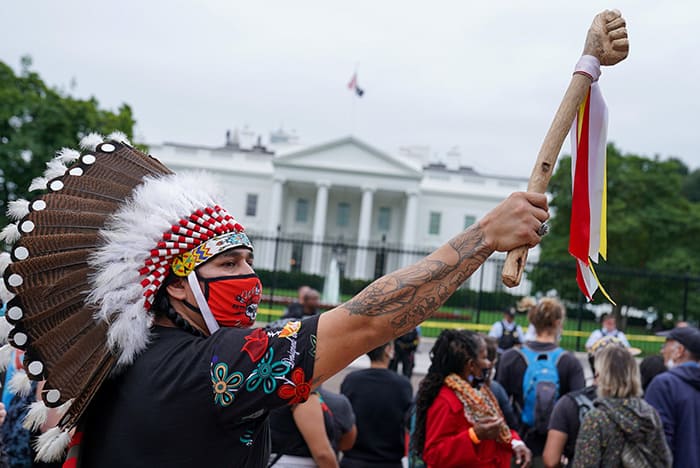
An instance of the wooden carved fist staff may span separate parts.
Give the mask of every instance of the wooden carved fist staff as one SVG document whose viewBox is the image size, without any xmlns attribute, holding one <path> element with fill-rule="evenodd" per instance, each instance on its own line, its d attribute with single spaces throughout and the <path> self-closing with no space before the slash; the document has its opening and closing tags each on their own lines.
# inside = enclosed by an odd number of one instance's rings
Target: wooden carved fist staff
<svg viewBox="0 0 700 468">
<path fill-rule="evenodd" d="M 592 82 L 597 78 L 578 66 L 542 144 L 528 184 L 528 191 L 545 193 L 562 144 L 571 127 L 579 107 L 586 97 Z M 600 13 L 595 17 L 587 35 L 581 62 L 597 59 L 601 65 L 611 66 L 625 59 L 628 55 L 629 43 L 625 21 L 618 10 L 607 10 Z M 526 262 L 528 251 L 528 247 L 522 247 L 508 252 L 502 272 L 502 282 L 509 287 L 519 286 Z"/>
</svg>

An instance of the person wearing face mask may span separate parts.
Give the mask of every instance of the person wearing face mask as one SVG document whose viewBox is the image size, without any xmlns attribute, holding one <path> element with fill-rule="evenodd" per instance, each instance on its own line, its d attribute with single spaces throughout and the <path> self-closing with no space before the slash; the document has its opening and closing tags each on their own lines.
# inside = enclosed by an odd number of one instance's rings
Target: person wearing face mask
<svg viewBox="0 0 700 468">
<path fill-rule="evenodd" d="M 674 467 L 692 467 L 700 466 L 700 408 L 700 330 L 694 327 L 677 327 L 667 333 L 661 352 L 668 370 L 655 376 L 649 385 L 644 396 L 645 400 L 659 412 L 668 444 L 673 455 Z"/>
<path fill-rule="evenodd" d="M 551 393 L 550 406 L 550 413 L 557 398 L 569 392 L 584 388 L 585 384 L 584 372 L 580 362 L 573 353 L 565 351 L 558 346 L 565 317 L 565 307 L 555 298 L 543 298 L 529 313 L 529 319 L 534 325 L 536 332 L 535 340 L 526 342 L 521 350 L 515 349 L 507 350 L 501 357 L 496 379 L 501 383 L 512 400 L 516 413 L 520 413 L 521 425 L 518 432 L 523 435 L 523 440 L 532 451 L 534 457 L 533 466 L 542 466 L 542 455 L 547 436 L 548 414 L 542 428 L 529 422 L 538 420 L 532 418 L 533 414 L 527 415 L 532 405 L 527 405 L 527 394 L 534 391 L 536 396 L 530 397 L 531 401 L 540 397 L 540 387 L 533 388 L 527 375 L 528 367 L 535 365 L 545 357 L 553 361 L 557 376 L 553 380 L 557 388 Z"/>
<path fill-rule="evenodd" d="M 488 359 L 485 341 L 479 334 L 464 330 L 443 330 L 431 350 L 431 365 L 425 378 L 421 381 L 416 400 L 416 421 L 411 443 L 412 448 L 428 467 L 448 468 L 465 466 L 503 468 L 510 467 L 513 457 L 517 466 L 528 467 L 531 461 L 531 452 L 520 439 L 517 432 L 508 427 L 495 397 L 486 383 L 492 367 Z"/>
<path fill-rule="evenodd" d="M 203 174 L 175 174 L 157 160 L 130 145 L 123 134 L 114 134 L 105 142 L 100 135 L 88 135 L 81 143 L 82 152 L 65 148 L 49 163 L 45 176 L 32 182 L 33 189 L 42 189 L 37 199 L 14 201 L 9 214 L 15 222 L 1 230 L 0 239 L 12 243 L 12 262 L 3 277 L 14 298 L 8 302 L 9 345 L 26 350 L 27 377 L 44 382 L 41 405 L 32 406 L 27 417 L 33 424 L 45 419 L 48 407 L 61 407 L 62 420 L 38 440 L 38 459 L 62 461 L 70 444 L 68 465 L 86 467 L 267 467 L 270 451 L 269 412 L 275 408 L 303 403 L 315 388 L 361 355 L 407 332 L 429 317 L 494 252 L 538 244 L 548 213 L 544 194 L 515 193 L 477 222 L 421 261 L 376 280 L 356 296 L 329 312 L 270 328 L 253 328 L 263 288 L 253 268 L 254 248 L 242 225 L 218 203 L 214 177 Z"/>
</svg>

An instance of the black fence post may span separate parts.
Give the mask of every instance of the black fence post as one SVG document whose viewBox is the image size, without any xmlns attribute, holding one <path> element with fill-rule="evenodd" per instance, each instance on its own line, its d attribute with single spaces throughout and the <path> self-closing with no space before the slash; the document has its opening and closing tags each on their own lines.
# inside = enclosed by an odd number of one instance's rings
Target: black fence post
<svg viewBox="0 0 700 468">
<path fill-rule="evenodd" d="M 274 296 L 277 280 L 277 261 L 280 238 L 281 226 L 282 225 L 278 224 L 276 230 L 276 234 L 274 247 L 273 262 L 272 268 L 273 272 L 271 289 L 269 298 L 268 307 L 268 322 L 270 321 L 271 315 L 269 311 L 271 310 L 274 303 Z"/>
<path fill-rule="evenodd" d="M 580 351 L 580 344 L 581 338 L 580 334 L 582 326 L 583 317 L 583 313 L 584 297 L 582 293 L 579 293 L 578 316 L 577 325 L 577 329 L 578 333 L 576 339 L 576 346 L 575 348 L 577 352 Z"/>
<path fill-rule="evenodd" d="M 484 270 L 485 262 L 479 269 L 480 274 L 479 283 L 479 289 L 477 293 L 476 310 L 476 319 L 475 323 L 480 323 L 480 317 L 482 297 L 483 283 Z"/>
<path fill-rule="evenodd" d="M 689 290 L 689 282 L 690 278 L 686 273 L 684 280 L 684 290 L 683 303 L 683 307 L 682 311 L 683 321 L 687 321 L 688 318 L 687 313 L 688 296 Z"/>
</svg>

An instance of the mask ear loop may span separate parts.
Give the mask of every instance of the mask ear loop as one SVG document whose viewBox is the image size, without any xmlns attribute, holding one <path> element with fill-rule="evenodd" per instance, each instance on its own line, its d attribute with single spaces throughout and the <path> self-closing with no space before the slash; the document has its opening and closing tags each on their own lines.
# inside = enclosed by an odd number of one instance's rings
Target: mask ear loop
<svg viewBox="0 0 700 468">
<path fill-rule="evenodd" d="M 220 327 L 213 315 L 210 309 L 202 291 L 195 271 L 193 270 L 187 277 L 191 289 L 195 297 L 198 306 L 206 324 L 210 334 L 214 334 Z"/>
</svg>

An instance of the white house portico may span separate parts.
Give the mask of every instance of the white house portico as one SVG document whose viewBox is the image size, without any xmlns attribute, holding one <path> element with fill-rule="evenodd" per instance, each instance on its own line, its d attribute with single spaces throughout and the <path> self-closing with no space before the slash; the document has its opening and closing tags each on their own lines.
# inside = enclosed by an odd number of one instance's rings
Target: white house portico
<svg viewBox="0 0 700 468">
<path fill-rule="evenodd" d="M 225 190 L 221 201 L 244 225 L 256 244 L 256 266 L 265 269 L 292 269 L 326 276 L 332 256 L 343 254 L 344 275 L 355 278 L 368 279 L 414 261 L 478 219 L 513 191 L 526 189 L 528 179 L 482 175 L 467 167 L 449 167 L 443 163 L 432 163 L 405 155 L 397 156 L 381 151 L 352 136 L 317 145 L 273 152 L 259 144 L 243 149 L 236 142 L 218 149 L 169 143 L 151 146 L 152 153 L 175 170 L 202 170 L 214 172 Z M 499 273 L 482 271 L 481 275 L 492 276 Z M 537 251 L 530 254 L 536 260 Z"/>
</svg>

